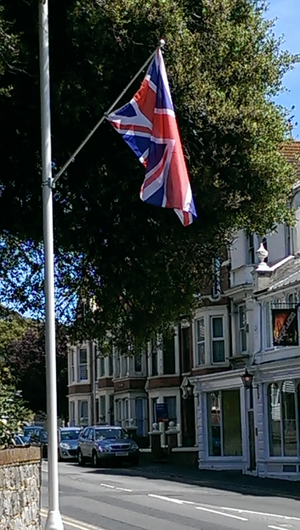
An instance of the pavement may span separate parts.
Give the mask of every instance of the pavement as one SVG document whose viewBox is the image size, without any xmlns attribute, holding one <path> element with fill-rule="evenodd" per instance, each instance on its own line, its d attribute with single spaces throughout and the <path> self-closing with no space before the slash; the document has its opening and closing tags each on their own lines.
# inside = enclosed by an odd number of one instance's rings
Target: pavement
<svg viewBox="0 0 300 530">
<path fill-rule="evenodd" d="M 66 530 L 184 530 L 188 529 L 207 530 L 287 530 L 300 530 L 300 490 L 299 483 L 255 478 L 229 472 L 208 472 L 176 468 L 170 465 L 147 465 L 136 468 L 126 467 L 95 469 L 88 466 L 81 468 L 75 463 L 59 463 L 60 497 L 60 508 Z M 47 462 L 43 462 L 42 517 L 44 521 L 47 513 Z"/>
</svg>

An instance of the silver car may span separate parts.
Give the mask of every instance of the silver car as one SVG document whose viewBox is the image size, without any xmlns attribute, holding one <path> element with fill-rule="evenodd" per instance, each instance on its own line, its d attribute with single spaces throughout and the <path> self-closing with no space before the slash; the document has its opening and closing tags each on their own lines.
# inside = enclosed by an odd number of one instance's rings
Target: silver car
<svg viewBox="0 0 300 530">
<path fill-rule="evenodd" d="M 79 427 L 66 427 L 58 429 L 58 460 L 71 460 L 77 458 L 78 450 L 78 441 L 81 430 Z"/>
<path fill-rule="evenodd" d="M 100 462 L 116 460 L 127 460 L 133 465 L 138 465 L 139 461 L 139 450 L 138 446 L 134 440 L 130 439 L 128 433 L 120 427 L 110 426 L 97 426 L 93 427 L 88 427 L 84 429 L 79 438 L 78 445 L 78 461 L 79 465 L 83 465 L 90 459 L 95 467 L 99 466 Z"/>
</svg>

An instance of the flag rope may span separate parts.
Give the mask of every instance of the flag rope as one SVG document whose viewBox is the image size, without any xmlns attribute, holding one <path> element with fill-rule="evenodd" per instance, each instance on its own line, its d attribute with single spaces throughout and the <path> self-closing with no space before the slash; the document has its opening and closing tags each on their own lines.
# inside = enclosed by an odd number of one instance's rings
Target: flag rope
<svg viewBox="0 0 300 530">
<path fill-rule="evenodd" d="M 103 114 L 101 118 L 95 126 L 90 132 L 84 140 L 70 157 L 53 179 L 52 183 L 52 187 L 54 187 L 56 182 L 65 171 L 70 164 L 75 160 L 75 158 L 103 122 L 107 116 L 114 108 L 137 78 L 140 74 L 152 60 L 157 52 L 157 47 L 155 50 L 148 58 L 136 74 L 127 85 L 112 104 L 107 111 Z M 163 48 L 165 43 L 166 42 L 161 38 L 158 48 Z"/>
</svg>

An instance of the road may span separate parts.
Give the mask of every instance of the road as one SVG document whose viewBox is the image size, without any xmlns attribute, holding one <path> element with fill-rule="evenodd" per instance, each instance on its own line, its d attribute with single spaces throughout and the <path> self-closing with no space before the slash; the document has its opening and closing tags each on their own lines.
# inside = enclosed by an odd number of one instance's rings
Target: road
<svg viewBox="0 0 300 530">
<path fill-rule="evenodd" d="M 300 530 L 300 500 L 276 496 L 267 491 L 262 495 L 261 489 L 257 495 L 250 495 L 245 492 L 231 491 L 223 488 L 220 482 L 217 490 L 215 484 L 202 486 L 164 479 L 160 475 L 157 479 L 141 476 L 141 469 L 94 469 L 90 467 L 80 468 L 77 464 L 67 463 L 59 463 L 60 492 L 60 507 L 64 520 L 66 530 L 184 530 L 188 529 L 209 530 Z M 47 504 L 47 462 L 43 462 L 42 512 L 43 520 L 46 516 Z"/>
</svg>

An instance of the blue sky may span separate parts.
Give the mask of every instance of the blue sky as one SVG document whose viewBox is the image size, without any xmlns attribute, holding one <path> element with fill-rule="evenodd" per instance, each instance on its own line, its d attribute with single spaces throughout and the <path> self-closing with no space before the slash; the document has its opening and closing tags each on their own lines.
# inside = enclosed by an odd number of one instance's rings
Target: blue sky
<svg viewBox="0 0 300 530">
<path fill-rule="evenodd" d="M 266 18 L 273 19 L 277 18 L 275 29 L 276 37 L 284 34 L 285 40 L 282 48 L 288 50 L 294 54 L 300 54 L 300 0 L 269 0 L 269 10 Z M 284 93 L 278 97 L 277 101 L 289 109 L 295 104 L 295 109 L 291 112 L 295 117 L 294 122 L 298 122 L 298 126 L 294 130 L 293 134 L 296 140 L 300 140 L 300 64 L 297 64 L 293 71 L 285 75 L 284 82 L 289 91 Z"/>
</svg>

